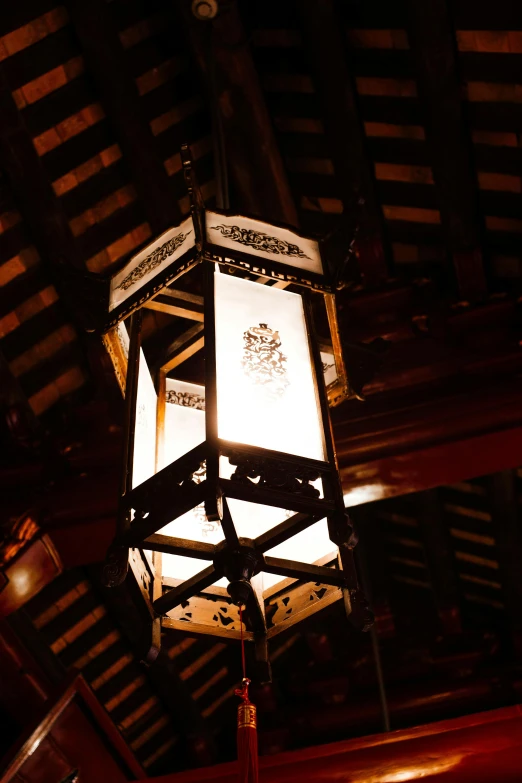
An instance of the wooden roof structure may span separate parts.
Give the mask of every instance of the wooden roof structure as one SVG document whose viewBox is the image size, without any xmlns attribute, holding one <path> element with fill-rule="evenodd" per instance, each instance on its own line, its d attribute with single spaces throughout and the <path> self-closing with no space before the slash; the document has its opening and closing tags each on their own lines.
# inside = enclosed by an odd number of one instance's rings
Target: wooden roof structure
<svg viewBox="0 0 522 783">
<path fill-rule="evenodd" d="M 212 45 L 233 207 L 322 237 L 339 229 L 343 212 L 356 215 L 359 229 L 349 284 L 339 295 L 342 334 L 352 381 L 364 390 L 366 401 L 348 400 L 332 412 L 343 483 L 361 533 L 394 727 L 515 702 L 520 699 L 520 556 L 521 377 L 522 213 L 522 7 L 508 0 L 344 0 L 219 0 L 220 14 L 212 23 L 195 20 L 188 0 L 22 0 L 0 14 L 0 368 L 2 531 L 34 504 L 46 510 L 38 524 L 56 533 L 66 570 L 8 622 L 57 681 L 72 666 L 80 668 L 148 772 L 158 773 L 231 757 L 234 732 L 222 729 L 234 706 L 229 697 L 237 679 L 234 650 L 220 644 L 169 634 L 159 669 L 142 670 L 133 624 L 122 626 L 117 607 L 129 597 L 103 592 L 96 564 L 102 556 L 92 542 L 110 539 L 115 508 L 121 399 L 96 337 L 86 334 L 71 289 L 85 272 L 100 274 L 118 269 L 137 249 L 189 212 L 179 148 L 189 142 L 205 200 L 213 205 L 218 188 L 209 94 L 211 74 L 205 54 Z M 342 624 L 340 607 L 333 606 L 301 629 L 280 638 L 271 653 L 276 684 L 259 692 L 260 712 L 268 717 L 261 744 L 265 753 L 378 729 L 381 721 L 370 639 L 358 639 Z M 182 317 L 170 332 L 160 311 L 149 308 L 145 318 L 145 342 L 180 340 L 195 324 Z M 74 534 L 89 542 L 81 559 Z"/>
</svg>

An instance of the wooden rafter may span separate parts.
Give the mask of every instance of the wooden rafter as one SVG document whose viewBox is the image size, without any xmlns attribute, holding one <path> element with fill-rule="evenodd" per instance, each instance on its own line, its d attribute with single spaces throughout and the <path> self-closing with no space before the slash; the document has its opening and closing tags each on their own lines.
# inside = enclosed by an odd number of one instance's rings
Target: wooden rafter
<svg viewBox="0 0 522 783">
<path fill-rule="evenodd" d="M 79 0 L 69 0 L 66 4 L 91 72 L 97 83 L 107 115 L 110 119 L 125 157 L 133 173 L 133 177 L 153 233 L 159 233 L 181 220 L 181 213 L 163 162 L 157 153 L 153 134 L 142 114 L 137 87 L 126 66 L 125 53 L 116 31 L 112 26 L 107 7 L 103 0 L 95 0 L 87 4 Z"/>
<path fill-rule="evenodd" d="M 0 163 L 7 175 L 19 206 L 42 257 L 47 259 L 56 267 L 66 264 L 78 269 L 81 265 L 76 253 L 73 236 L 66 216 L 47 176 L 40 158 L 36 151 L 30 134 L 13 98 L 11 89 L 2 66 L 0 67 Z"/>
<path fill-rule="evenodd" d="M 334 167 L 345 212 L 360 210 L 361 222 L 358 243 L 359 266 L 366 282 L 374 285 L 386 279 L 388 272 L 388 264 L 384 220 L 377 199 L 371 166 L 365 151 L 364 131 L 357 107 L 355 89 L 343 52 L 340 21 L 336 16 L 332 0 L 301 0 L 297 5 L 306 47 L 310 60 L 314 82 L 322 101 L 324 123 Z"/>
<path fill-rule="evenodd" d="M 423 3 L 407 0 L 410 42 L 416 62 L 417 83 L 426 119 L 427 142 L 430 146 L 435 186 L 438 190 L 446 242 L 454 264 L 459 292 L 463 298 L 475 301 L 484 298 L 487 290 L 481 241 L 481 223 L 479 214 L 478 193 L 473 166 L 470 140 L 467 133 L 462 104 L 462 90 L 457 71 L 456 46 L 446 0 L 427 0 Z"/>
<path fill-rule="evenodd" d="M 212 757 L 213 742 L 196 703 L 188 688 L 179 675 L 176 665 L 164 650 L 161 650 L 153 665 L 148 668 L 148 676 L 161 698 L 174 723 L 188 740 L 195 737 Z M 124 584 L 114 588 L 102 587 L 98 568 L 93 568 L 90 572 L 94 583 L 98 587 L 106 605 L 114 616 L 121 630 L 133 649 L 138 659 L 143 655 L 145 637 L 148 641 L 150 618 L 139 611 L 142 604 L 138 596 L 139 589 L 133 576 L 129 575 Z"/>
</svg>

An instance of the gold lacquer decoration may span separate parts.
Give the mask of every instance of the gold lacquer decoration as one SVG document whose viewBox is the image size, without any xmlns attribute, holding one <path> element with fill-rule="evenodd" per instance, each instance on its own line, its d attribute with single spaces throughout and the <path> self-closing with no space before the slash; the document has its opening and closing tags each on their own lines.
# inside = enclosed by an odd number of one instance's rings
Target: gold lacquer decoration
<svg viewBox="0 0 522 783">
<path fill-rule="evenodd" d="M 243 336 L 244 344 L 243 358 L 241 364 L 244 372 L 254 384 L 264 387 L 270 397 L 277 399 L 283 395 L 289 384 L 287 376 L 287 358 L 281 349 L 281 343 L 279 332 L 272 329 L 265 322 L 260 324 L 245 331 Z"/>
<path fill-rule="evenodd" d="M 257 710 L 254 704 L 248 703 L 243 703 L 238 706 L 238 719 L 237 728 L 248 728 L 257 729 Z"/>
</svg>

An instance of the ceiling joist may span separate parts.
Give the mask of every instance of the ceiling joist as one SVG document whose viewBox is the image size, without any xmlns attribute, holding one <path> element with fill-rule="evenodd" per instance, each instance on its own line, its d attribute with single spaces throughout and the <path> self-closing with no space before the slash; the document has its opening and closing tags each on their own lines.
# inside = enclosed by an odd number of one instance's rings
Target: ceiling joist
<svg viewBox="0 0 522 783">
<path fill-rule="evenodd" d="M 360 216 L 359 234 L 357 240 L 358 258 L 360 269 L 366 284 L 374 285 L 384 281 L 388 276 L 388 263 L 384 221 L 376 194 L 371 164 L 366 153 L 365 135 L 357 105 L 354 83 L 348 69 L 343 51 L 340 20 L 337 18 L 332 0 L 301 0 L 297 5 L 307 52 L 311 63 L 313 79 L 322 103 L 325 131 L 327 136 L 345 213 L 359 212 Z"/>
<path fill-rule="evenodd" d="M 180 221 L 182 216 L 163 162 L 157 152 L 154 138 L 150 126 L 143 117 L 136 84 L 126 66 L 125 52 L 116 31 L 112 26 L 106 3 L 101 0 L 86 4 L 80 0 L 69 0 L 66 4 L 91 72 L 94 77 L 104 105 L 129 166 L 153 233 L 158 234 Z"/>
<path fill-rule="evenodd" d="M 427 0 L 421 4 L 413 0 L 407 0 L 409 19 L 409 38 L 415 59 L 418 89 L 425 113 L 427 141 L 430 147 L 434 181 L 439 195 L 442 222 L 447 246 L 454 265 L 460 297 L 473 302 L 484 298 L 487 291 L 481 237 L 481 222 L 479 212 L 478 191 L 473 165 L 471 145 L 465 121 L 460 82 L 458 77 L 456 45 L 446 0 Z"/>
</svg>

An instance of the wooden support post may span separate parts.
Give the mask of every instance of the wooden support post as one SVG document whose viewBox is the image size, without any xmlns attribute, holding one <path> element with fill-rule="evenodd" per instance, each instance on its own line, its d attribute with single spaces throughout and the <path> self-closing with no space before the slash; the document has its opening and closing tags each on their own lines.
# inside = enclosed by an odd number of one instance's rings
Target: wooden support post
<svg viewBox="0 0 522 783">
<path fill-rule="evenodd" d="M 69 0 L 66 4 L 91 73 L 96 81 L 102 97 L 102 103 L 113 126 L 125 158 L 132 171 L 133 177 L 150 225 L 154 234 L 158 234 L 181 220 L 181 213 L 162 160 L 157 152 L 153 134 L 141 111 L 137 87 L 125 64 L 125 54 L 117 33 L 112 24 L 106 4 L 103 0 L 94 0 L 86 4 L 83 0 Z"/>
<path fill-rule="evenodd" d="M 462 90 L 457 71 L 457 50 L 446 0 L 426 0 L 420 4 L 417 0 L 407 0 L 410 44 L 415 58 L 418 90 L 425 109 L 427 141 L 431 149 L 434 182 L 439 194 L 442 221 L 448 248 L 454 263 L 458 287 L 462 298 L 472 301 L 481 300 L 487 293 L 487 289 L 481 244 L 481 223 L 471 146 L 463 114 Z"/>
<path fill-rule="evenodd" d="M 385 280 L 388 275 L 388 251 L 385 240 L 385 224 L 376 194 L 371 164 L 365 152 L 365 137 L 356 102 L 356 93 L 343 51 L 342 26 L 335 13 L 333 0 L 301 0 L 296 5 L 317 91 L 322 100 L 324 123 L 336 175 L 340 188 L 345 212 L 360 210 L 360 226 L 357 241 L 357 253 L 361 272 L 367 284 L 374 285 Z"/>
</svg>

